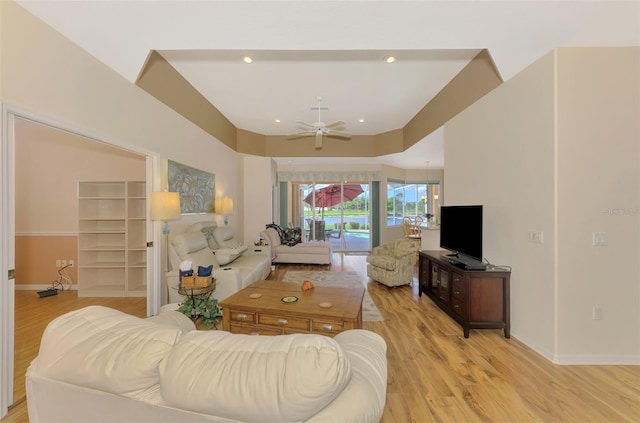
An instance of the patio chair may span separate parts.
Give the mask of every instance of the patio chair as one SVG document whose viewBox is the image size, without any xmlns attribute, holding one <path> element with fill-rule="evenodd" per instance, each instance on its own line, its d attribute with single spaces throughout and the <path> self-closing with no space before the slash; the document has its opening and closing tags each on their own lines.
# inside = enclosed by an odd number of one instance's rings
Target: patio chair
<svg viewBox="0 0 640 423">
<path fill-rule="evenodd" d="M 309 229 L 307 235 L 307 240 L 313 240 L 322 241 L 326 240 L 325 227 L 325 221 L 321 220 L 317 220 L 315 221 L 311 219 L 306 219 L 309 226 Z M 315 230 L 315 237 L 314 234 L 314 228 Z"/>
</svg>

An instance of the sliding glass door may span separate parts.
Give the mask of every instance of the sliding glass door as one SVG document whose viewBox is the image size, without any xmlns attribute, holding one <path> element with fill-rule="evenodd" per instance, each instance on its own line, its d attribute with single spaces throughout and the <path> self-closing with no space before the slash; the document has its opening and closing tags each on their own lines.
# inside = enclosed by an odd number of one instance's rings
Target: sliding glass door
<svg viewBox="0 0 640 423">
<path fill-rule="evenodd" d="M 366 251 L 371 249 L 371 222 L 370 183 L 347 182 L 319 183 L 292 183 L 292 199 L 293 225 L 303 229 L 303 235 L 306 241 L 322 240 L 330 242 L 334 251 Z"/>
</svg>

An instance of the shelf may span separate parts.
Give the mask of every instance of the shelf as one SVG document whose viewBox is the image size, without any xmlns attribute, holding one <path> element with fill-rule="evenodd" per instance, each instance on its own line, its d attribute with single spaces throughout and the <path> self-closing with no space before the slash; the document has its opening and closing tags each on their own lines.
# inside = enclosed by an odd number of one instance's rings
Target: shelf
<svg viewBox="0 0 640 423">
<path fill-rule="evenodd" d="M 96 262 L 91 262 L 83 264 L 79 267 L 82 269 L 91 268 L 123 268 L 123 270 L 126 266 L 124 261 L 120 262 L 105 262 L 100 261 Z"/>
<path fill-rule="evenodd" d="M 91 181 L 89 182 L 80 182 L 78 192 L 79 198 L 90 197 L 124 197 L 126 192 L 125 191 L 126 186 L 123 182 L 115 181 Z"/>
<path fill-rule="evenodd" d="M 112 245 L 108 246 L 104 245 L 93 244 L 89 246 L 84 246 L 79 249 L 80 251 L 95 252 L 121 251 L 125 251 L 125 247 L 123 243 L 123 245 Z"/>
<path fill-rule="evenodd" d="M 94 230 L 83 230 L 79 232 L 80 235 L 85 234 L 126 234 L 126 230 L 111 230 L 107 229 L 101 230 L 98 229 Z"/>
<path fill-rule="evenodd" d="M 142 181 L 80 181 L 78 185 L 79 226 L 78 249 L 78 296 L 146 296 L 146 210 L 147 206 L 146 193 L 146 183 Z M 131 286 L 140 287 L 130 290 Z"/>
</svg>

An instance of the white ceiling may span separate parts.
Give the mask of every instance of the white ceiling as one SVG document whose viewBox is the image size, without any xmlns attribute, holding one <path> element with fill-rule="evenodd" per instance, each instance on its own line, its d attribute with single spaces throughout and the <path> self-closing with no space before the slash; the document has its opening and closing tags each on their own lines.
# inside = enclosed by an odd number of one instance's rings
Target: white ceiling
<svg viewBox="0 0 640 423">
<path fill-rule="evenodd" d="M 376 134 L 402 127 L 482 49 L 487 49 L 503 79 L 507 80 L 555 47 L 596 46 L 640 46 L 640 7 L 638 1 L 362 1 L 242 1 L 177 1 L 107 1 L 17 0 L 21 5 L 133 83 L 137 78 L 150 51 L 156 50 L 237 127 L 262 134 L 287 134 L 297 131 L 296 119 L 311 123 L 318 121 L 316 97 L 322 96 L 323 122 L 346 121 L 345 130 L 354 134 Z M 443 133 L 440 129 L 403 153 L 372 159 L 277 159 L 281 162 L 316 163 L 323 160 L 333 163 L 381 163 L 408 168 L 444 167 Z M 391 65 L 383 62 L 385 55 L 394 55 L 398 60 Z M 254 63 L 246 64 L 241 59 L 247 54 L 253 57 Z"/>
</svg>

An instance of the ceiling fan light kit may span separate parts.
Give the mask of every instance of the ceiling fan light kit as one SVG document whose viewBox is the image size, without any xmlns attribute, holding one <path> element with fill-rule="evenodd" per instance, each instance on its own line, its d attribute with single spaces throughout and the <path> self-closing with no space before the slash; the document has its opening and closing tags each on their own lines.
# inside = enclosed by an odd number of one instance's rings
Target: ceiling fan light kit
<svg viewBox="0 0 640 423">
<path fill-rule="evenodd" d="M 311 110 L 318 110 L 318 121 L 312 124 L 300 120 L 296 121 L 298 125 L 305 128 L 304 130 L 287 136 L 289 140 L 314 136 L 315 138 L 315 149 L 321 149 L 323 145 L 323 136 L 345 140 L 351 140 L 351 134 L 340 130 L 347 122 L 341 121 L 337 121 L 326 125 L 321 119 L 321 110 L 329 111 L 327 107 L 321 107 L 320 104 L 322 100 L 322 96 L 317 96 L 318 106 L 316 107 L 312 107 Z"/>
</svg>

